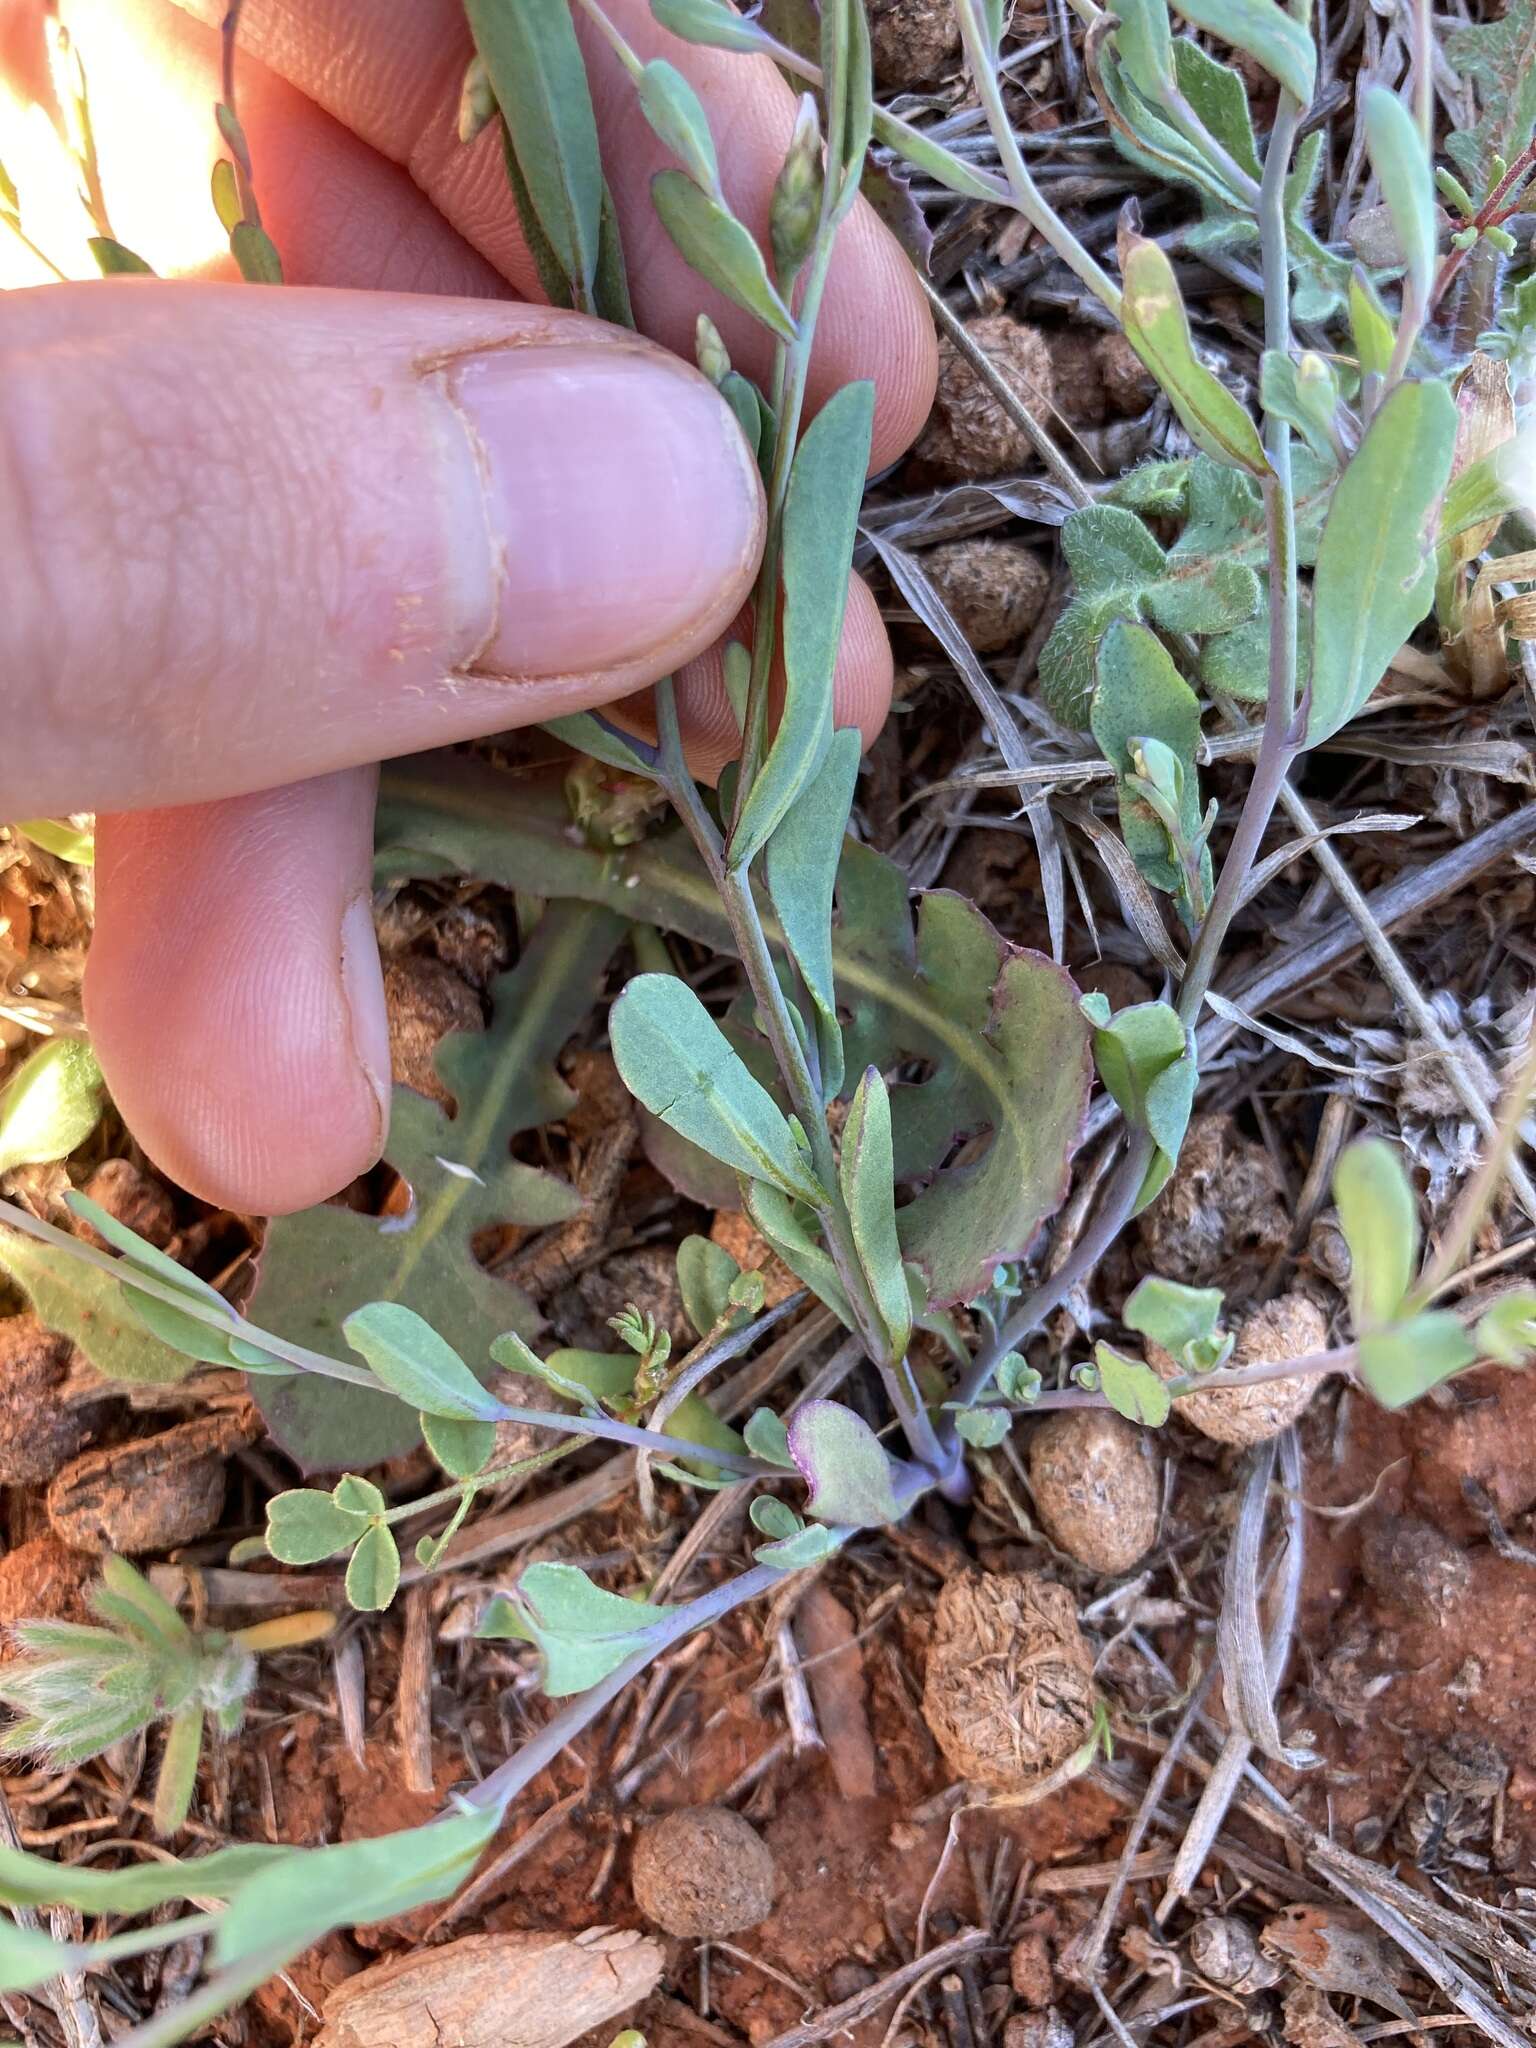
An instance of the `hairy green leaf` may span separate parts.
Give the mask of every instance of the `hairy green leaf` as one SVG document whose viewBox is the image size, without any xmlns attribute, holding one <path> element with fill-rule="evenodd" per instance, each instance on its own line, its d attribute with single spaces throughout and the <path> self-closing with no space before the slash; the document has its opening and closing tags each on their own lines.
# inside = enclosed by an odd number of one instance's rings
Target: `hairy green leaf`
<svg viewBox="0 0 1536 2048">
<path fill-rule="evenodd" d="M 841 1189 L 861 1267 L 889 1339 L 891 1360 L 904 1357 L 912 1333 L 912 1307 L 897 1230 L 890 1101 L 884 1078 L 877 1067 L 869 1066 L 857 1086 L 844 1127 L 839 1168 Z"/>
<path fill-rule="evenodd" d="M 599 258 L 603 188 L 598 138 L 585 69 L 567 0 L 464 0 L 469 26 L 505 121 L 509 142 L 534 214 L 568 284 L 573 306 L 582 311 L 595 311 L 594 288 Z"/>
<path fill-rule="evenodd" d="M 61 1249 L 0 1226 L 0 1271 L 24 1292 L 43 1327 L 71 1339 L 105 1378 L 144 1384 L 170 1384 L 186 1377 L 192 1361 L 180 1347 L 170 1347 L 149 1331 L 119 1279 Z"/>
<path fill-rule="evenodd" d="M 1413 1279 L 1419 1240 L 1419 1223 L 1413 1191 L 1399 1153 L 1382 1138 L 1361 1138 L 1348 1145 L 1340 1157 L 1333 1177 L 1333 1192 L 1341 1227 L 1351 1255 L 1350 1293 L 1356 1334 L 1392 1322 L 1399 1314 Z"/>
<path fill-rule="evenodd" d="M 1430 609 L 1435 582 L 1434 537 L 1439 504 L 1449 478 L 1458 422 L 1455 400 L 1442 382 L 1406 382 L 1395 387 L 1379 407 L 1357 452 L 1341 474 L 1323 530 L 1313 581 L 1312 683 L 1307 721 L 1307 745 L 1317 746 L 1358 715 L 1397 652 Z"/>
<path fill-rule="evenodd" d="M 796 331 L 794 320 L 770 278 L 761 249 L 748 228 L 720 202 L 680 170 L 664 170 L 651 179 L 651 199 L 665 231 L 688 263 L 704 280 L 760 322 L 780 340 L 793 341 Z"/>
<path fill-rule="evenodd" d="M 862 741 L 856 728 L 835 732 L 819 771 L 791 805 L 767 843 L 764 878 L 790 952 L 804 982 L 812 1007 L 824 1100 L 835 1097 L 842 1087 L 844 1058 L 842 1035 L 836 1009 L 832 933 L 834 888 L 857 777 Z"/>
<path fill-rule="evenodd" d="M 1178 12 L 1195 26 L 1248 54 L 1281 83 L 1304 109 L 1311 100 L 1316 81 L 1316 49 L 1307 27 L 1273 0 L 1173 0 Z"/>
<path fill-rule="evenodd" d="M 1396 93 L 1381 85 L 1371 85 L 1364 94 L 1363 109 L 1368 155 L 1381 187 L 1399 246 L 1404 254 L 1407 282 L 1421 311 L 1427 309 L 1436 260 L 1437 210 L 1431 161 L 1412 114 Z"/>
<path fill-rule="evenodd" d="M 1464 175 L 1480 200 L 1496 181 L 1495 160 L 1511 165 L 1536 133 L 1536 7 L 1531 0 L 1510 0 L 1500 16 L 1447 27 L 1439 40 L 1448 62 L 1474 92 L 1477 120 L 1471 129 L 1454 131 L 1446 138 L 1446 152 Z"/>
<path fill-rule="evenodd" d="M 1175 81 L 1172 32 L 1167 0 L 1126 0 L 1117 7 L 1118 25 L 1115 31 L 1115 48 L 1126 76 L 1145 97 L 1156 102 Z"/>
<path fill-rule="evenodd" d="M 787 1193 L 817 1205 L 827 1198 L 781 1111 L 751 1073 L 691 988 L 674 975 L 648 974 L 632 978 L 611 1011 L 610 1034 L 615 1060 L 627 1088 L 657 1117 L 743 1175 L 773 1183 Z"/>
<path fill-rule="evenodd" d="M 1138 237 L 1125 237 L 1121 261 L 1123 285 L 1122 323 L 1127 340 L 1163 389 L 1193 441 L 1212 458 L 1262 477 L 1269 470 L 1256 426 L 1240 402 L 1195 355 L 1187 317 L 1171 263 L 1157 242 Z"/>
<path fill-rule="evenodd" d="M 492 986 L 492 1022 L 487 1032 L 452 1034 L 439 1047 L 436 1067 L 460 1105 L 457 1118 L 406 1088 L 396 1088 L 387 1158 L 411 1190 L 407 1214 L 379 1219 L 328 1206 L 272 1221 L 261 1253 L 252 1315 L 277 1335 L 336 1354 L 347 1315 L 373 1301 L 408 1301 L 463 1358 L 484 1360 L 495 1337 L 510 1326 L 535 1327 L 534 1311 L 523 1295 L 481 1268 L 472 1251 L 476 1234 L 496 1224 L 515 1222 L 538 1227 L 562 1223 L 580 1210 L 576 1191 L 542 1170 L 511 1160 L 513 1137 L 567 1113 L 575 1098 L 554 1070 L 554 1059 L 588 1012 L 628 922 L 621 912 L 561 902 L 546 910 L 514 970 Z M 257 1385 L 256 1396 L 271 1431 L 308 1471 L 374 1464 L 409 1450 L 420 1438 L 416 1415 L 391 1396 L 304 1375 Z M 542 895 L 551 877 L 519 884 Z"/>
<path fill-rule="evenodd" d="M 833 680 L 841 639 L 854 539 L 868 461 L 873 413 L 873 384 L 865 381 L 843 386 L 822 408 L 800 439 L 793 459 L 783 520 L 783 632 L 784 700 L 778 726 L 760 770 L 732 827 L 727 856 L 734 867 L 748 866 L 819 772 L 831 745 Z"/>
</svg>

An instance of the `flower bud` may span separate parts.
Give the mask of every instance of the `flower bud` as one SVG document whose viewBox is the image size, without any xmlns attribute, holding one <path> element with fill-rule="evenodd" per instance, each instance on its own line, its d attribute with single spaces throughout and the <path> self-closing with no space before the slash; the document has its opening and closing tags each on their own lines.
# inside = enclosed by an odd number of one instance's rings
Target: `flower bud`
<svg viewBox="0 0 1536 2048">
<path fill-rule="evenodd" d="M 461 89 L 457 118 L 457 134 L 462 145 L 472 143 L 497 114 L 498 106 L 487 69 L 482 58 L 477 53 L 466 68 Z"/>
<path fill-rule="evenodd" d="M 786 291 L 811 251 L 820 217 L 822 193 L 821 137 L 815 100 L 808 94 L 803 95 L 786 157 L 774 187 L 770 212 L 770 236 L 776 279 Z"/>
</svg>

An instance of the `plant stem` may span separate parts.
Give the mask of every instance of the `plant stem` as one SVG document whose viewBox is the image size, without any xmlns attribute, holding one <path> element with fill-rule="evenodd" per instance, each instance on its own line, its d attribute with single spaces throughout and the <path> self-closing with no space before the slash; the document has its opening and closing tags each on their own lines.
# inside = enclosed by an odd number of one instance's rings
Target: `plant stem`
<svg viewBox="0 0 1536 2048">
<path fill-rule="evenodd" d="M 1120 315 L 1121 291 L 1041 196 L 1025 163 L 1011 125 L 976 0 L 957 0 L 957 9 L 968 66 L 1007 178 L 1013 205 L 1118 321 Z"/>
</svg>

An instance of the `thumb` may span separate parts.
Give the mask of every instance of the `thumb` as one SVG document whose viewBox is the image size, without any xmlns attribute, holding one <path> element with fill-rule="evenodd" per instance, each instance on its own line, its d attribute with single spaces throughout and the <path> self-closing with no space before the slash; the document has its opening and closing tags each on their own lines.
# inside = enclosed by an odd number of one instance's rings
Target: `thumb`
<svg viewBox="0 0 1536 2048">
<path fill-rule="evenodd" d="M 755 468 L 725 404 L 693 370 L 637 338 L 549 308 L 370 293 L 123 280 L 11 293 L 0 304 L 0 519 L 11 542 L 0 554 L 0 669 L 27 698 L 0 758 L 0 815 L 198 803 L 550 717 L 621 697 L 702 651 L 730 622 L 748 589 L 762 540 L 762 496 Z"/>
</svg>

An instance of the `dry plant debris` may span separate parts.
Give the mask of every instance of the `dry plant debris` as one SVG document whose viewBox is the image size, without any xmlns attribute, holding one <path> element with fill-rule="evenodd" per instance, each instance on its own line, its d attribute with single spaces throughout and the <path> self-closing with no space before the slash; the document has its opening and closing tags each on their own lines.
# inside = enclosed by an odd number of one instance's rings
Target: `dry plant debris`
<svg viewBox="0 0 1536 2048">
<path fill-rule="evenodd" d="M 1030 1573 L 988 1574 L 965 1572 L 946 1582 L 937 1601 L 923 1690 L 923 1716 L 952 1769 L 965 1780 L 1002 1791 L 1019 1791 L 1042 1778 L 1081 1747 L 1092 1725 L 1096 1702 L 1091 1653 L 1079 1627 L 1075 1602 L 1067 1588 Z"/>
</svg>

